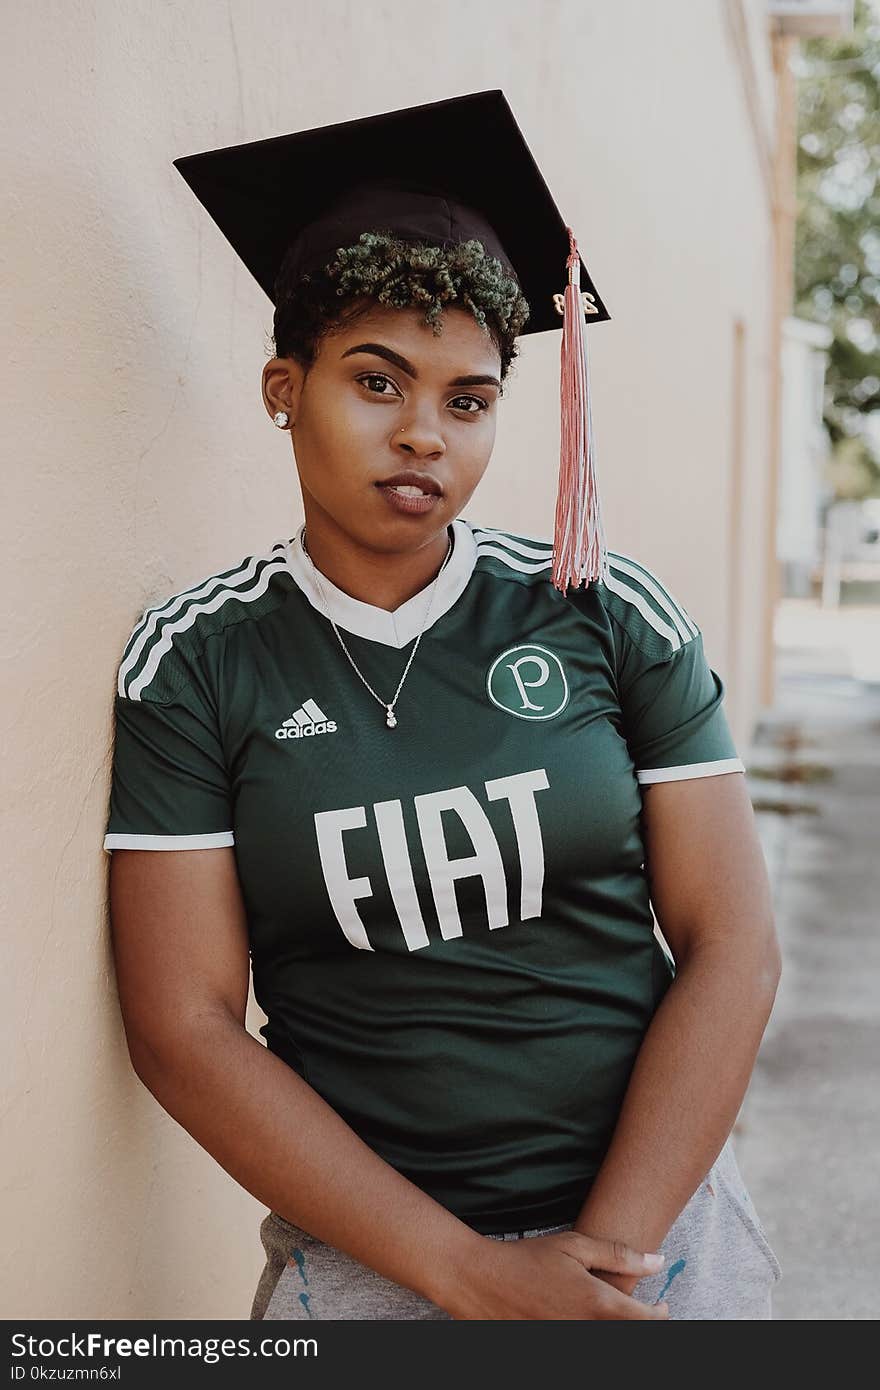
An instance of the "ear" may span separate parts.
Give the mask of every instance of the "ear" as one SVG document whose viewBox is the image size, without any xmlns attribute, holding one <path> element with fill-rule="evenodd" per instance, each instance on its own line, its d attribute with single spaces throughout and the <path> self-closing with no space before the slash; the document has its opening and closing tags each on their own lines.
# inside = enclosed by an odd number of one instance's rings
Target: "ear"
<svg viewBox="0 0 880 1390">
<path fill-rule="evenodd" d="M 261 388 L 264 405 L 271 419 L 280 410 L 288 411 L 291 427 L 296 419 L 306 371 L 295 359 L 274 357 L 264 365 L 262 375 Z"/>
</svg>

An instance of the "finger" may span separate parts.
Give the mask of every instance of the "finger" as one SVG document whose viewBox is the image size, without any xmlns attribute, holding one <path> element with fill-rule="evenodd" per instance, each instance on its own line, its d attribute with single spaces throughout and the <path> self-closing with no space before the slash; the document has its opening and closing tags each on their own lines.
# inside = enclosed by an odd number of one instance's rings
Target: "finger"
<svg viewBox="0 0 880 1390">
<path fill-rule="evenodd" d="M 634 1275 L 641 1277 L 656 1273 L 662 1268 L 665 1257 L 658 1252 L 646 1253 L 637 1251 L 623 1242 L 601 1240 L 585 1237 L 590 1246 L 585 1252 L 585 1261 L 589 1268 L 597 1268 L 611 1272 Z"/>
</svg>

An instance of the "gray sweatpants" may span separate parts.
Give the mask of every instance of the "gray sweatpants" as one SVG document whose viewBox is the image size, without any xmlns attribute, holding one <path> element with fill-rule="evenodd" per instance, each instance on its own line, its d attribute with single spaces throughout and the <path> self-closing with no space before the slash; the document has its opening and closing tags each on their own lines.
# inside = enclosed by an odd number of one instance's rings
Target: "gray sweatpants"
<svg viewBox="0 0 880 1390">
<path fill-rule="evenodd" d="M 666 1258 L 662 1272 L 640 1280 L 631 1296 L 645 1303 L 668 1302 L 670 1319 L 741 1320 L 771 1319 L 771 1292 L 782 1272 L 741 1176 L 729 1138 L 712 1168 L 679 1215 L 660 1247 Z M 267 1259 L 252 1305 L 250 1319 L 451 1320 L 448 1313 L 423 1296 L 393 1282 L 272 1212 L 261 1223 L 260 1232 Z M 572 1223 L 515 1231 L 489 1237 L 504 1240 L 527 1238 L 571 1229 Z"/>
</svg>

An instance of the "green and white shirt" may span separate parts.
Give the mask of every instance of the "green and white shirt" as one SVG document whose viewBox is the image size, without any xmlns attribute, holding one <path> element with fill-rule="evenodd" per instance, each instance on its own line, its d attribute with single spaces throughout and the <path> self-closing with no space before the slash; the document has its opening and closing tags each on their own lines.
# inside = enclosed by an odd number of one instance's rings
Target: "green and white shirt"
<svg viewBox="0 0 880 1390">
<path fill-rule="evenodd" d="M 609 580 L 563 595 L 551 583 L 551 542 L 457 520 L 450 526 L 455 547 L 435 589 L 431 616 L 396 706 L 396 729 L 353 671 L 330 624 L 299 534 L 147 610 L 133 631 L 119 668 L 111 810 L 105 848 L 164 850 L 233 846 L 247 911 L 255 996 L 267 1016 L 266 1045 L 299 1073 L 378 1154 L 477 1231 L 491 1233 L 574 1220 L 608 1146 L 641 1040 L 674 972 L 654 933 L 640 823 L 642 787 L 657 782 L 743 771 L 722 706 L 724 686 L 707 662 L 698 626 L 658 577 L 632 558 L 611 553 Z M 392 613 L 355 599 L 321 577 L 330 612 L 368 683 L 390 701 L 422 623 L 430 594 L 425 588 Z"/>
</svg>

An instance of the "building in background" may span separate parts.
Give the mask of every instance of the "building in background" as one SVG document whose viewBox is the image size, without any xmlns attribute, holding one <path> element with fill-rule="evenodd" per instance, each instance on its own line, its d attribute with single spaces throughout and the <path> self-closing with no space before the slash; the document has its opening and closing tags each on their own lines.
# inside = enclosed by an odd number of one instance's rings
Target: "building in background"
<svg viewBox="0 0 880 1390">
<path fill-rule="evenodd" d="M 790 317 L 793 294 L 793 264 L 795 224 L 797 214 L 796 179 L 797 96 L 790 58 L 800 39 L 842 36 L 852 31 L 854 0 L 765 0 L 775 77 L 776 101 L 773 172 L 773 234 L 774 246 L 773 305 L 770 345 L 771 396 L 768 452 L 770 525 L 766 534 L 768 583 L 764 602 L 762 680 L 763 704 L 771 705 L 775 689 L 774 634 L 776 607 L 783 590 L 783 561 L 776 551 L 780 535 L 791 522 L 792 478 L 798 474 L 791 452 L 800 446 L 795 442 L 810 434 L 811 460 L 800 465 L 803 470 L 812 468 L 814 395 L 804 383 L 792 383 L 792 391 L 783 404 L 782 374 L 786 356 L 791 366 L 791 343 L 784 345 L 784 324 Z M 800 420 L 794 417 L 799 407 L 805 412 Z M 727 0 L 734 7 L 739 0 Z"/>
<path fill-rule="evenodd" d="M 832 339 L 832 331 L 825 326 L 789 316 L 783 323 L 781 374 L 781 435 L 777 553 L 781 568 L 780 584 L 783 596 L 810 597 L 816 575 L 823 558 L 823 519 L 831 491 L 825 475 L 831 443 L 822 416 L 827 349 Z"/>
</svg>

